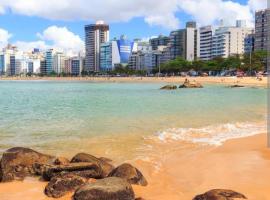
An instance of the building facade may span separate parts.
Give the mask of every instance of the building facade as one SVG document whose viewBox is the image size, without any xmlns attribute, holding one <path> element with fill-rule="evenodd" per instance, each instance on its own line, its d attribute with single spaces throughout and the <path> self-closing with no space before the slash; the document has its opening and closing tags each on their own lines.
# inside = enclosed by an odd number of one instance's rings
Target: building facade
<svg viewBox="0 0 270 200">
<path fill-rule="evenodd" d="M 95 24 L 93 24 L 85 26 L 85 71 L 90 72 L 98 72 L 100 69 L 100 48 L 102 43 L 105 43 L 109 41 L 109 26 L 105 24 L 103 23 L 105 22 L 98 22 Z"/>
<path fill-rule="evenodd" d="M 269 28 L 270 14 L 270 8 L 267 9 L 258 11 L 257 11 L 255 15 L 255 51 L 262 50 L 267 50 L 267 45 L 269 41 L 270 27 Z"/>
<path fill-rule="evenodd" d="M 53 50 L 51 49 L 47 51 L 46 50 L 45 57 L 46 63 L 45 74 L 47 74 L 47 75 L 53 72 Z"/>
<path fill-rule="evenodd" d="M 169 44 L 170 40 L 170 38 L 166 36 L 160 35 L 159 37 L 150 39 L 150 41 L 149 41 L 152 48 L 152 50 L 158 50 L 158 47 L 161 46 L 167 46 Z"/>
<path fill-rule="evenodd" d="M 220 28 L 216 29 L 215 34 L 213 37 L 212 50 L 212 54 L 213 58 L 218 57 L 228 58 L 229 57 L 235 55 L 240 55 L 244 54 L 245 44 L 245 39 L 248 35 L 252 34 L 253 30 L 252 28 L 240 27 L 218 27 Z"/>
<path fill-rule="evenodd" d="M 206 27 L 201 27 L 199 32 L 200 38 L 200 45 L 199 58 L 204 61 L 207 61 L 212 59 L 212 48 L 213 40 L 214 30 L 212 26 L 204 26 Z"/>
<path fill-rule="evenodd" d="M 119 40 L 115 40 L 105 43 L 101 44 L 100 55 L 100 67 L 101 71 L 110 71 L 114 69 L 115 65 L 120 65 L 127 66 L 129 63 L 130 55 L 131 57 L 134 47 L 134 43 L 127 39 L 126 38 L 125 36 L 121 36 Z"/>
<path fill-rule="evenodd" d="M 64 54 L 60 52 L 57 52 L 53 57 L 53 71 L 58 74 L 62 73 L 64 68 L 65 62 L 65 58 L 66 58 Z"/>
</svg>

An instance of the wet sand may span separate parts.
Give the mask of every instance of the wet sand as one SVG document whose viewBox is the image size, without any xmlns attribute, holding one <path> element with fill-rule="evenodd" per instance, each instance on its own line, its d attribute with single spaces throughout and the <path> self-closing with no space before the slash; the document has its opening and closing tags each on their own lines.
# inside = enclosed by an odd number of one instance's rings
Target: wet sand
<svg viewBox="0 0 270 200">
<path fill-rule="evenodd" d="M 141 196 L 147 200 L 190 200 L 197 194 L 216 188 L 233 189 L 246 195 L 249 200 L 270 200 L 269 192 L 270 184 L 270 149 L 266 149 L 266 134 L 262 134 L 254 136 L 240 139 L 231 140 L 219 147 L 210 146 L 198 147 L 195 145 L 188 145 L 189 148 L 179 148 L 179 144 L 164 144 L 156 147 L 155 157 L 151 157 L 151 163 L 147 159 L 134 161 L 133 164 L 137 166 L 144 174 L 148 180 L 150 186 L 144 187 L 134 186 L 135 192 L 137 196 Z M 33 179 L 29 179 L 23 182 L 0 184 L 0 200 L 15 200 L 19 199 L 30 200 L 50 200 L 42 193 L 46 184 Z M 71 199 L 72 194 L 70 194 L 59 200 L 66 200 Z M 170 151 L 165 150 L 170 149 Z"/>
<path fill-rule="evenodd" d="M 42 80 L 47 81 L 45 80 L 54 81 L 86 81 L 103 82 L 132 83 L 170 83 L 179 84 L 183 83 L 186 78 L 186 77 L 159 77 L 161 78 L 155 77 L 54 77 L 0 77 L 0 80 Z M 242 78 L 232 77 L 187 77 L 190 81 L 196 80 L 198 82 L 202 84 L 229 84 L 227 85 L 237 84 L 247 86 L 259 86 L 266 87 L 267 85 L 267 77 L 263 77 L 262 80 L 259 80 L 255 77 L 246 77 Z"/>
</svg>

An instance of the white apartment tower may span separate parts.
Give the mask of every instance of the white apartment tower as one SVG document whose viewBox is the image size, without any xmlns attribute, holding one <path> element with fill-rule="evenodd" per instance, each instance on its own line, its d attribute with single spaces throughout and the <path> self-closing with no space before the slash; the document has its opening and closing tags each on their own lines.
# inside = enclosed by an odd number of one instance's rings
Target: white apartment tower
<svg viewBox="0 0 270 200">
<path fill-rule="evenodd" d="M 237 26 L 235 27 L 219 27 L 215 32 L 212 43 L 212 57 L 221 57 L 226 58 L 233 55 L 240 55 L 244 53 L 244 45 L 245 39 L 249 34 L 253 33 L 253 29 L 243 26 L 245 23 L 242 21 L 237 21 Z"/>
</svg>

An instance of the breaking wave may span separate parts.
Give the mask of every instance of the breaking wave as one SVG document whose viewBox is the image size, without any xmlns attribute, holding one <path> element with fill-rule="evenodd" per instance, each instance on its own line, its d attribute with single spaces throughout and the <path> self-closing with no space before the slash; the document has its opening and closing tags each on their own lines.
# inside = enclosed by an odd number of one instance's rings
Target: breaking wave
<svg viewBox="0 0 270 200">
<path fill-rule="evenodd" d="M 263 133 L 266 133 L 267 126 L 266 123 L 226 123 L 228 124 L 213 125 L 200 128 L 171 128 L 161 132 L 156 133 L 154 137 L 161 142 L 166 142 L 182 140 L 183 141 L 208 145 L 214 145 L 218 146 L 223 144 L 227 140 L 240 138 L 247 137 Z"/>
</svg>

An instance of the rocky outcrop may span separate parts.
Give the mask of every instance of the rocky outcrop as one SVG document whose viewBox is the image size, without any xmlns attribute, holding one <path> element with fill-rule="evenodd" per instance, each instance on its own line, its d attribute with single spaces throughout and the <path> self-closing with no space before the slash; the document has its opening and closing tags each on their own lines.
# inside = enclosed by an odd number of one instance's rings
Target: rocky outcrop
<svg viewBox="0 0 270 200">
<path fill-rule="evenodd" d="M 63 157 L 59 157 L 55 159 L 54 164 L 57 165 L 66 165 L 70 163 L 70 162 L 67 158 Z"/>
<path fill-rule="evenodd" d="M 103 178 L 107 177 L 110 172 L 114 169 L 114 166 L 105 160 L 109 160 L 108 159 L 102 158 L 99 159 L 92 155 L 84 153 L 79 153 L 72 158 L 71 162 L 73 163 L 88 162 L 96 164 L 100 166 L 102 170 L 101 177 L 102 178 Z"/>
<path fill-rule="evenodd" d="M 87 182 L 87 179 L 72 173 L 68 173 L 68 174 L 61 175 L 53 177 L 46 187 L 45 189 L 45 193 L 48 197 L 59 198 L 65 195 L 69 192 L 70 192 L 74 191 Z"/>
<path fill-rule="evenodd" d="M 87 163 L 71 163 L 67 165 L 50 166 L 46 166 L 44 170 L 43 168 L 43 179 L 47 181 L 50 181 L 53 177 L 70 173 L 76 174 L 78 176 L 86 178 L 95 178 L 97 179 L 102 177 L 102 172 L 101 168 L 98 164 L 89 162 Z"/>
<path fill-rule="evenodd" d="M 97 180 L 95 183 L 87 184 L 76 191 L 73 198 L 75 200 L 133 200 L 135 199 L 135 195 L 131 185 L 125 180 L 120 178 L 114 177 L 109 177 L 111 178 L 100 179 L 102 180 Z"/>
<path fill-rule="evenodd" d="M 3 153 L 3 155 L 0 164 L 0 182 L 9 182 L 15 180 L 23 180 L 25 177 L 30 176 L 35 176 L 36 172 L 34 166 L 35 164 L 44 165 L 48 164 L 52 164 L 55 159 L 55 157 L 48 155 L 42 154 L 31 149 L 19 147 L 15 147 L 10 149 Z"/>
<path fill-rule="evenodd" d="M 160 88 L 162 90 L 176 90 L 177 88 L 177 86 L 175 85 L 167 85 Z"/>
<path fill-rule="evenodd" d="M 192 82 L 187 79 L 186 79 L 184 83 L 182 84 L 184 85 L 180 85 L 179 88 L 203 88 L 203 86 L 199 83 L 195 81 L 192 81 Z"/>
<path fill-rule="evenodd" d="M 108 175 L 111 177 L 117 177 L 125 179 L 131 184 L 134 184 L 143 186 L 147 186 L 147 181 L 143 175 L 138 169 L 134 167 L 130 164 L 129 164 L 126 163 L 119 166 L 115 169 Z"/>
<path fill-rule="evenodd" d="M 242 194 L 231 190 L 217 189 L 213 189 L 215 190 L 211 190 L 203 194 L 197 196 L 192 200 L 227 200 L 242 199 L 246 199 L 246 197 Z"/>
</svg>

